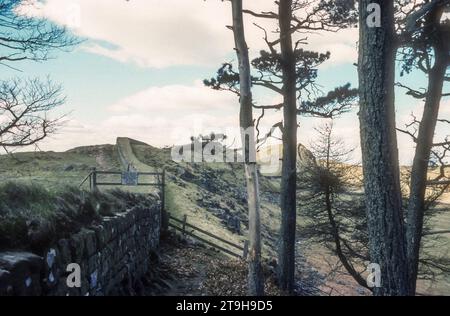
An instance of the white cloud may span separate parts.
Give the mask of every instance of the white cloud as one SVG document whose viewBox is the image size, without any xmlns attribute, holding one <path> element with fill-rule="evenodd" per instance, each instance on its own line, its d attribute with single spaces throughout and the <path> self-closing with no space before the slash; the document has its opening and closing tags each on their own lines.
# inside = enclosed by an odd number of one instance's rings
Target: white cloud
<svg viewBox="0 0 450 316">
<path fill-rule="evenodd" d="M 103 119 L 97 119 L 95 123 L 82 123 L 74 119 L 70 120 L 57 134 L 43 143 L 41 147 L 46 150 L 65 150 L 78 146 L 89 144 L 115 143 L 116 137 L 129 137 L 141 140 L 155 146 L 162 146 L 185 143 L 189 140 L 190 136 L 207 133 L 212 131 L 223 132 L 233 137 L 237 135 L 239 123 L 239 107 L 237 97 L 229 93 L 213 91 L 202 86 L 198 81 L 190 85 L 172 85 L 157 87 L 151 87 L 116 102 L 108 107 L 109 115 Z M 335 134 L 343 138 L 348 146 L 356 148 L 353 156 L 354 162 L 360 162 L 361 158 L 359 143 L 359 121 L 356 111 L 344 115 L 335 121 Z M 317 137 L 314 128 L 327 119 L 298 118 L 300 125 L 298 136 L 299 142 L 307 146 Z M 398 145 L 401 164 L 411 164 L 414 153 L 414 144 L 408 136 L 398 132 Z M 413 106 L 401 107 L 397 114 L 397 126 L 402 127 L 411 120 L 410 113 L 412 112 L 420 119 L 423 108 L 423 102 L 414 101 Z M 282 119 L 282 112 L 267 111 L 261 127 L 261 133 L 266 133 L 272 124 Z M 442 103 L 442 117 L 450 118 L 450 103 L 448 99 Z M 448 135 L 448 129 L 440 128 L 436 136 L 440 138 Z M 255 118 L 260 113 L 255 112 Z"/>
<path fill-rule="evenodd" d="M 441 116 L 446 118 L 449 119 L 450 119 L 450 98 L 448 97 L 446 98 L 445 98 L 441 104 L 440 109 Z"/>
<path fill-rule="evenodd" d="M 60 131 L 59 134 L 47 140 L 42 144 L 42 148 L 53 150 L 66 150 L 73 147 L 89 144 L 114 143 L 117 137 L 128 137 L 135 138 L 156 146 L 162 146 L 185 143 L 189 141 L 190 136 L 212 132 L 223 132 L 239 126 L 239 107 L 238 98 L 230 93 L 215 91 L 203 86 L 198 82 L 191 85 L 173 85 L 158 87 L 151 87 L 116 102 L 107 107 L 108 116 L 103 119 L 97 119 L 95 123 L 82 123 L 74 119 L 70 120 Z"/>
<path fill-rule="evenodd" d="M 93 40 L 85 49 L 123 61 L 131 61 L 143 66 L 162 68 L 173 65 L 188 64 L 202 65 L 213 60 L 222 60 L 231 47 L 232 34 L 224 28 L 228 21 L 228 6 L 220 1 L 178 0 L 135 0 L 131 1 L 119 0 L 47 0 L 45 4 L 35 9 L 31 14 L 47 17 L 59 24 L 73 26 L 73 21 L 77 21 L 73 30 L 76 34 Z M 112 44 L 117 48 L 104 47 L 95 40 Z"/>
<path fill-rule="evenodd" d="M 358 30 L 355 28 L 348 28 L 335 33 L 331 32 L 321 32 L 308 37 L 308 44 L 304 49 L 313 50 L 322 53 L 329 51 L 331 54 L 330 60 L 329 60 L 321 66 L 322 69 L 329 68 L 333 66 L 349 63 L 356 63 L 358 58 L 357 42 L 358 38 Z"/>
<path fill-rule="evenodd" d="M 238 106 L 238 101 L 237 96 L 229 92 L 221 91 L 215 91 L 205 86 L 200 82 L 195 82 L 194 85 L 172 85 L 157 87 L 154 86 L 118 101 L 109 108 L 115 112 L 136 111 L 151 112 L 155 111 L 160 115 L 165 113 L 170 116 L 174 115 L 213 112 L 217 113 L 226 112 L 231 109 L 237 112 Z"/>
<path fill-rule="evenodd" d="M 57 23 L 70 26 L 76 34 L 92 40 L 83 46 L 86 51 L 112 58 L 121 62 L 132 62 L 144 67 L 162 68 L 175 65 L 218 65 L 233 52 L 234 43 L 231 31 L 225 27 L 231 24 L 231 7 L 228 1 L 174 0 L 135 0 L 131 1 L 119 0 L 48 0 L 43 4 L 27 10 L 29 15 L 44 16 Z M 355 61 L 357 34 L 354 29 L 336 33 L 323 33 L 319 35 L 308 35 L 308 40 L 311 44 L 308 48 L 332 52 L 332 60 L 327 64 L 337 64 Z M 270 31 L 277 28 L 275 21 L 258 20 L 246 15 L 246 27 L 248 44 L 253 55 L 261 49 L 267 49 L 263 41 L 263 32 L 252 24 L 256 21 Z M 255 11 L 274 10 L 274 2 L 257 0 L 244 4 Z"/>
<path fill-rule="evenodd" d="M 402 107 L 402 110 L 398 112 L 396 118 L 398 127 L 404 130 L 415 131 L 412 127 L 407 128 L 407 125 L 411 124 L 415 118 L 420 121 L 422 118 L 424 107 L 424 102 L 411 98 L 412 102 L 412 106 L 408 107 Z M 399 153 L 401 163 L 405 165 L 410 165 L 413 161 L 415 149 L 415 144 L 410 136 L 401 132 L 397 132 Z M 444 140 L 450 134 L 448 124 L 442 122 L 437 124 L 434 139 L 435 142 L 439 142 Z M 441 102 L 440 109 L 439 118 L 444 119 L 450 119 L 450 99 L 446 98 Z"/>
<path fill-rule="evenodd" d="M 47 17 L 58 24 L 71 26 L 76 34 L 90 39 L 82 47 L 87 51 L 125 63 L 134 63 L 144 67 L 162 68 L 175 65 L 218 65 L 233 53 L 234 44 L 231 31 L 224 26 L 231 24 L 231 11 L 229 2 L 214 0 L 95 0 L 46 0 L 45 4 L 32 10 L 28 14 Z M 238 127 L 238 101 L 234 95 L 210 90 L 198 82 L 191 85 L 171 85 L 149 88 L 115 102 L 108 107 L 107 117 L 95 123 L 71 121 L 62 129 L 60 134 L 47 141 L 42 148 L 60 150 L 91 143 L 114 143 L 116 136 L 129 136 L 160 146 L 183 142 L 192 135 L 228 127 Z M 340 32 L 308 35 L 309 45 L 304 48 L 321 52 L 331 51 L 332 57 L 325 67 L 356 61 L 356 43 L 358 35 L 354 28 Z M 247 40 L 253 56 L 261 49 L 266 49 L 263 39 L 263 32 L 252 24 L 255 20 L 246 15 Z M 273 0 L 255 0 L 245 2 L 250 8 L 260 11 L 270 10 L 273 6 Z M 280 113 L 266 113 L 262 132 L 269 129 L 270 125 L 280 119 Z M 272 30 L 276 29 L 276 22 L 259 20 L 258 23 Z M 356 135 L 355 128 L 350 128 L 344 133 Z M 273 102 L 255 94 L 262 101 Z M 353 120 L 349 126 L 358 126 Z"/>
</svg>

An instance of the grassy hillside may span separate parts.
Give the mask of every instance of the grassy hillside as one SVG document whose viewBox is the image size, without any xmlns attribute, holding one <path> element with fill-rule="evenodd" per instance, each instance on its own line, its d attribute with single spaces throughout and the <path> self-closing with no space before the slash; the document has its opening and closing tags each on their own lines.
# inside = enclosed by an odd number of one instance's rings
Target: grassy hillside
<svg viewBox="0 0 450 316">
<path fill-rule="evenodd" d="M 10 180 L 19 181 L 41 185 L 46 188 L 52 190 L 65 185 L 79 185 L 94 167 L 100 170 L 116 170 L 121 168 L 116 148 L 112 145 L 97 146 L 77 148 L 62 153 L 50 152 L 39 152 L 17 153 L 13 155 L 0 155 L 0 183 Z"/>
<path fill-rule="evenodd" d="M 96 220 L 101 216 L 108 215 L 124 208 L 126 200 L 124 196 L 117 198 L 120 193 L 109 194 L 105 192 L 90 193 L 79 190 L 79 185 L 94 168 L 101 170 L 121 170 L 121 165 L 119 161 L 116 146 L 112 145 L 101 145 L 73 149 L 66 152 L 34 152 L 18 153 L 11 155 L 0 155 L 0 249 L 30 249 L 38 251 L 54 239 L 78 230 Z M 88 189 L 87 185 L 80 189 Z"/>
<path fill-rule="evenodd" d="M 61 238 L 66 238 L 73 234 L 96 223 L 106 216 L 112 216 L 117 213 L 123 212 L 137 204 L 146 205 L 154 200 L 148 196 L 132 194 L 118 190 L 107 192 L 95 191 L 91 192 L 80 190 L 76 187 L 67 186 L 52 190 L 47 189 L 40 185 L 20 182 L 7 182 L 0 185 L 0 251 L 11 250 L 30 250 L 36 253 L 41 254 L 52 244 Z"/>
<path fill-rule="evenodd" d="M 206 230 L 232 241 L 241 243 L 246 239 L 248 226 L 246 206 L 246 192 L 243 165 L 234 163 L 175 163 L 170 156 L 170 149 L 160 149 L 138 142 L 120 138 L 117 145 L 107 145 L 78 148 L 61 153 L 47 152 L 21 153 L 10 156 L 0 156 L 0 183 L 13 180 L 33 186 L 42 186 L 51 197 L 59 194 L 61 189 L 67 185 L 77 186 L 95 166 L 98 170 L 126 170 L 125 164 L 131 163 L 139 170 L 161 172 L 164 168 L 167 173 L 166 184 L 166 208 L 173 215 L 180 218 L 184 215 L 188 215 L 188 221 Z M 323 276 L 318 279 L 327 278 L 321 288 L 328 293 L 330 288 L 334 289 L 332 294 L 351 294 L 356 295 L 366 293 L 347 275 L 340 273 L 328 275 L 337 260 L 325 249 L 317 245 L 307 246 L 300 240 L 298 244 L 299 275 L 303 280 L 317 271 Z M 277 180 L 261 177 L 262 218 L 264 247 L 263 254 L 268 261 L 276 257 L 276 243 L 278 234 L 280 213 L 278 205 L 279 185 Z M 435 282 L 422 283 L 419 290 L 423 293 L 450 294 L 450 280 L 439 280 Z M 449 229 L 450 215 L 448 211 L 435 219 L 436 229 Z M 143 193 L 149 189 L 137 188 L 130 188 L 131 191 Z M 299 216 L 299 230 L 304 220 Z M 447 251 L 450 246 L 435 251 Z"/>
<path fill-rule="evenodd" d="M 170 156 L 170 149 L 159 149 L 146 145 L 132 144 L 133 151 L 138 159 L 148 165 L 152 166 L 158 170 L 166 169 L 167 175 L 166 207 L 175 216 L 180 218 L 184 215 L 188 216 L 189 221 L 202 228 L 236 242 L 243 242 L 247 235 L 248 221 L 246 207 L 246 193 L 244 173 L 242 164 L 232 163 L 215 163 L 207 164 L 185 163 L 174 163 Z M 278 199 L 276 185 L 267 179 L 262 179 L 261 184 L 262 200 L 262 222 L 264 226 L 263 233 L 265 240 L 274 246 L 276 238 L 276 233 L 279 223 L 279 212 L 276 204 Z M 274 247 L 266 248 L 266 257 L 274 256 Z"/>
</svg>

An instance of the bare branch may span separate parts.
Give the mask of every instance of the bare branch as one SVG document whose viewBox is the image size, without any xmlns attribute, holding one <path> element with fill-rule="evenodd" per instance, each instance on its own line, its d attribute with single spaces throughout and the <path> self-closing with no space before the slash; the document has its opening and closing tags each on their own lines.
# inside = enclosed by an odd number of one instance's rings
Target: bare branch
<svg viewBox="0 0 450 316">
<path fill-rule="evenodd" d="M 0 82 L 0 146 L 6 148 L 22 147 L 36 144 L 54 132 L 61 123 L 64 116 L 53 118 L 50 117 L 50 111 L 63 104 L 66 100 L 62 95 L 62 87 L 55 85 L 49 80 L 43 82 L 37 79 L 32 79 L 24 81 L 17 79 L 16 80 Z"/>
</svg>

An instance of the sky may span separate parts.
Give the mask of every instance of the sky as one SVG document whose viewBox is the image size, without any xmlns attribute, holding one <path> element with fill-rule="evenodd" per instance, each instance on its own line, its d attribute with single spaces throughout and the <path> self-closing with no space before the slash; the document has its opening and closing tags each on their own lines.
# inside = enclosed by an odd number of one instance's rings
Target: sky
<svg viewBox="0 0 450 316">
<path fill-rule="evenodd" d="M 66 26 L 76 35 L 84 39 L 82 43 L 69 52 L 55 52 L 52 60 L 40 63 L 24 62 L 15 65 L 21 72 L 3 67 L 1 79 L 17 76 L 32 77 L 51 77 L 53 81 L 61 83 L 67 97 L 67 103 L 57 111 L 67 114 L 66 123 L 57 133 L 40 144 L 40 150 L 64 151 L 78 146 L 115 143 L 116 137 L 131 137 L 159 147 L 187 143 L 192 135 L 213 131 L 231 134 L 238 132 L 239 102 L 234 94 L 210 90 L 202 84 L 203 79 L 212 77 L 223 62 L 236 62 L 232 32 L 226 26 L 231 24 L 231 8 L 229 2 L 216 0 L 48 0 L 27 10 L 25 14 L 46 18 L 54 23 Z M 308 44 L 303 48 L 320 52 L 331 51 L 331 59 L 320 67 L 318 82 L 325 92 L 350 81 L 353 87 L 357 87 L 357 71 L 354 65 L 357 59 L 358 30 L 353 28 L 336 33 L 323 33 L 308 35 Z M 357 147 L 359 143 L 359 123 L 356 109 L 335 120 L 335 131 L 349 146 Z M 265 48 L 262 31 L 252 23 L 256 22 L 270 29 L 274 29 L 275 25 L 246 16 L 246 35 L 252 57 L 256 57 L 259 51 Z M 422 102 L 403 95 L 405 91 L 397 91 L 397 124 L 402 127 L 409 119 L 411 112 L 420 114 Z M 299 141 L 307 146 L 315 140 L 314 128 L 322 123 L 321 119 L 300 117 Z M 413 145 L 407 137 L 399 135 L 400 160 L 402 164 L 412 163 Z M 259 12 L 273 9 L 273 0 L 246 0 L 244 5 Z M 276 102 L 279 98 L 260 89 L 255 91 L 255 99 L 260 105 Z M 417 87 L 426 86 L 426 78 L 420 72 L 401 79 L 405 82 Z M 281 118 L 281 112 L 270 112 L 263 123 L 266 128 Z M 443 100 L 443 115 L 450 117 L 450 99 Z M 354 158 L 356 162 L 361 158 L 357 148 Z M 442 128 L 437 131 L 440 136 L 448 132 Z"/>
</svg>

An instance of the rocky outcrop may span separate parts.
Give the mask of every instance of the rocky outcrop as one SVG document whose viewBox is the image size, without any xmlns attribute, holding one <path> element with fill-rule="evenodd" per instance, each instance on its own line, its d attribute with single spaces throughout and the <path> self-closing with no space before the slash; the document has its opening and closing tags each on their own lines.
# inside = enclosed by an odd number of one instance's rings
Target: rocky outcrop
<svg viewBox="0 0 450 316">
<path fill-rule="evenodd" d="M 310 168 L 317 165 L 317 162 L 315 157 L 314 154 L 303 145 L 299 144 L 297 147 L 297 151 L 298 157 L 297 155 L 298 165 L 298 169 L 306 168 Z"/>
<path fill-rule="evenodd" d="M 283 154 L 283 147 L 280 143 L 279 145 L 272 145 L 266 146 L 261 148 L 257 154 L 257 160 L 260 166 L 260 170 L 262 175 L 276 177 L 281 175 L 282 160 Z M 313 153 L 309 150 L 302 144 L 297 144 L 297 169 L 300 171 L 310 168 L 316 165 L 316 159 Z"/>
</svg>

